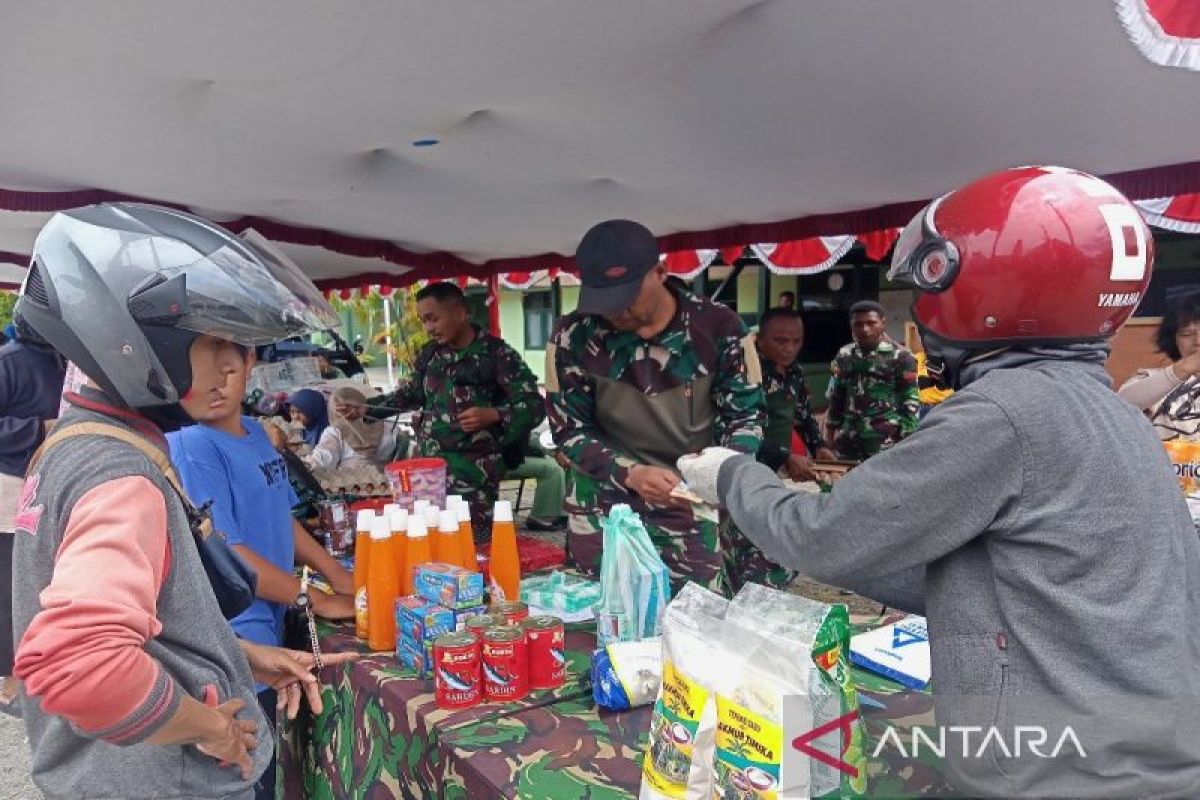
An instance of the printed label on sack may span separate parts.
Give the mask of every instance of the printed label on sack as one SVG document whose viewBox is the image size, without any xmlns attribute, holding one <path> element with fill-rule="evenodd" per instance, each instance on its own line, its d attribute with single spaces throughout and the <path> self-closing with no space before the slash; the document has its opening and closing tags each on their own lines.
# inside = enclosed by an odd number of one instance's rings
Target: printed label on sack
<svg viewBox="0 0 1200 800">
<path fill-rule="evenodd" d="M 713 798 L 751 797 L 763 800 L 776 800 L 780 795 L 780 773 L 783 739 L 782 727 L 723 697 L 717 696 L 716 758 L 714 765 Z"/>
<path fill-rule="evenodd" d="M 648 752 L 643 766 L 646 780 L 654 790 L 668 797 L 680 799 L 685 796 L 699 721 L 705 706 L 709 701 L 709 693 L 677 670 L 673 662 L 665 662 L 664 667 L 661 693 L 652 716 Z"/>
</svg>

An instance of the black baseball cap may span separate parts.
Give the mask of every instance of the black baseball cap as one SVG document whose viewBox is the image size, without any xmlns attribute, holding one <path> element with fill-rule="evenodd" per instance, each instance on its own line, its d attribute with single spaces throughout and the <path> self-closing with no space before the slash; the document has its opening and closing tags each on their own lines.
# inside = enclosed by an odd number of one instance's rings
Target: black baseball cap
<svg viewBox="0 0 1200 800">
<path fill-rule="evenodd" d="M 658 264 L 659 250 L 655 237 L 646 227 L 634 221 L 617 219 L 605 221 L 594 226 L 584 235 L 577 249 L 575 258 L 580 274 L 582 286 L 577 311 L 589 314 L 617 314 L 630 307 L 638 294 L 643 278 Z"/>
</svg>

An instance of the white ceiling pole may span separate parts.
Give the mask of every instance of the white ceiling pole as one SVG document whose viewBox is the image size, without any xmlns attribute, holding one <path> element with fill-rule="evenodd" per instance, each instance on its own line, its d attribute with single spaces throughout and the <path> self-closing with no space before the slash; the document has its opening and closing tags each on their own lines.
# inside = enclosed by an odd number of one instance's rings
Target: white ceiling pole
<svg viewBox="0 0 1200 800">
<path fill-rule="evenodd" d="M 394 373 L 394 364 L 392 348 L 391 323 L 391 295 L 383 296 L 381 291 L 381 299 L 383 300 L 385 331 L 386 362 L 387 366 L 388 382 L 388 391 L 394 390 L 396 383 Z"/>
</svg>

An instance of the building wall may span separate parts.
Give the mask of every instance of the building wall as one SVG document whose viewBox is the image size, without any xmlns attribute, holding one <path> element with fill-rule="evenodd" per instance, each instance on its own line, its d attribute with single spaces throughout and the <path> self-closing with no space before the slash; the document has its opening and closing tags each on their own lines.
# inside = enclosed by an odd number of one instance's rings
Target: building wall
<svg viewBox="0 0 1200 800">
<path fill-rule="evenodd" d="M 537 349 L 526 349 L 525 344 L 525 334 L 523 300 L 525 292 L 501 288 L 500 296 L 500 320 L 502 337 L 508 344 L 521 353 L 525 361 L 540 383 L 545 382 L 545 350 Z M 560 314 L 570 314 L 578 305 L 579 287 L 560 287 Z"/>
</svg>

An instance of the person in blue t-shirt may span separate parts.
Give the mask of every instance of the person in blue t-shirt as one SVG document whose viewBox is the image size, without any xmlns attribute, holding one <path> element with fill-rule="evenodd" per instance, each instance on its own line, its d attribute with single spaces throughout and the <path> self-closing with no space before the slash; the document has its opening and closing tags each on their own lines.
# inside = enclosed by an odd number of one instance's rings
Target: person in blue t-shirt
<svg viewBox="0 0 1200 800">
<path fill-rule="evenodd" d="M 353 618 L 353 578 L 290 514 L 297 499 L 289 481 L 286 465 L 256 420 L 241 415 L 241 402 L 254 360 L 254 351 L 229 342 L 220 342 L 224 385 L 211 391 L 197 424 L 168 435 L 171 455 L 186 490 L 197 507 L 209 503 L 214 529 L 223 533 L 234 550 L 257 572 L 257 601 L 230 622 L 238 637 L 255 643 L 278 646 L 282 643 L 285 610 L 300 594 L 300 584 L 293 571 L 297 564 L 306 564 L 324 575 L 337 594 L 310 593 L 314 613 L 329 619 Z M 260 689 L 259 698 L 268 719 L 274 719 L 276 698 L 272 689 Z M 257 787 L 259 797 L 273 797 L 273 768 L 269 768 Z"/>
</svg>

